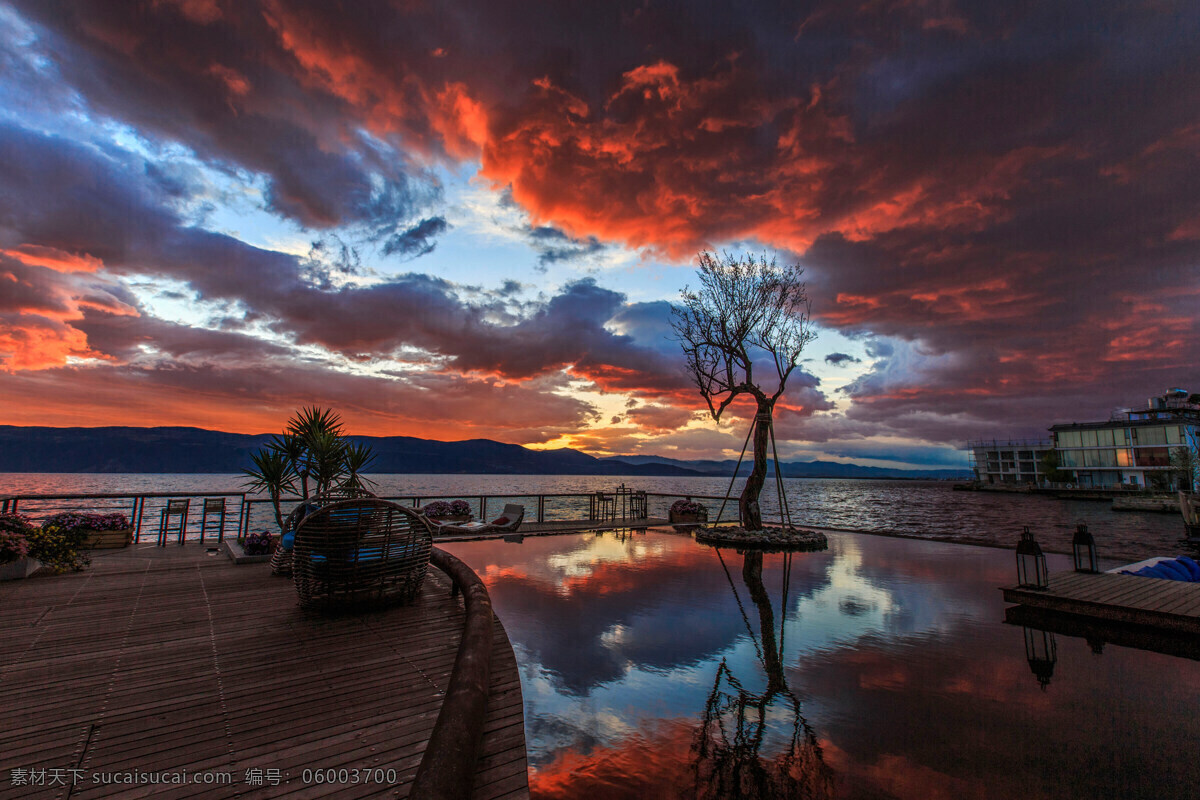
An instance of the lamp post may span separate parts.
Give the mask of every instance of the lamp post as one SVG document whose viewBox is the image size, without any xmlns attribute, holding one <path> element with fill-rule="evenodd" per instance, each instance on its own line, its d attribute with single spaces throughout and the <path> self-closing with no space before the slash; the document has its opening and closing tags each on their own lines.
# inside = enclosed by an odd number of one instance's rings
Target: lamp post
<svg viewBox="0 0 1200 800">
<path fill-rule="evenodd" d="M 1018 573 L 1018 583 L 1020 587 L 1042 590 L 1048 588 L 1048 574 L 1045 556 L 1029 528 L 1025 526 L 1016 550 L 1016 557 Z"/>
<path fill-rule="evenodd" d="M 1024 627 L 1024 634 L 1026 654 L 1031 671 L 1036 676 L 1042 690 L 1045 691 L 1052 677 L 1054 668 L 1057 660 L 1056 653 L 1056 640 L 1052 632 Z"/>
<path fill-rule="evenodd" d="M 1072 550 L 1075 572 L 1095 573 L 1099 572 L 1095 541 L 1093 537 L 1088 530 L 1086 524 L 1079 524 L 1072 540 Z"/>
</svg>

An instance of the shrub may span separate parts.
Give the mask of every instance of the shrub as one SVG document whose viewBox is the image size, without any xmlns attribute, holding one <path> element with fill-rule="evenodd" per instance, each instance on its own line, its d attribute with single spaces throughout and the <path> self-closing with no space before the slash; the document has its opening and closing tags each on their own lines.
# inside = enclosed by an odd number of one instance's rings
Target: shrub
<svg viewBox="0 0 1200 800">
<path fill-rule="evenodd" d="M 245 537 L 243 544 L 243 549 L 247 555 L 266 555 L 271 553 L 274 548 L 274 539 L 267 531 L 258 531 L 260 532 L 250 533 Z"/>
<path fill-rule="evenodd" d="M 670 508 L 670 512 L 674 514 L 689 515 L 706 515 L 707 511 L 706 507 L 694 501 L 680 499 L 674 502 Z"/>
<path fill-rule="evenodd" d="M 472 512 L 469 503 L 463 500 L 454 500 L 449 502 L 443 501 L 435 501 L 425 505 L 422 509 L 422 513 L 428 517 L 461 516 L 469 516 Z"/>
</svg>

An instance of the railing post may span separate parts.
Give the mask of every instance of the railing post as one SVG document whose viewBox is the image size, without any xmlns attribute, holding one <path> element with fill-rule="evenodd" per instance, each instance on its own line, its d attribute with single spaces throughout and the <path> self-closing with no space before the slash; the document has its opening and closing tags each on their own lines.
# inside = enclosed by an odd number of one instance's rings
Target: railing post
<svg viewBox="0 0 1200 800">
<path fill-rule="evenodd" d="M 538 495 L 538 506 L 537 519 L 538 523 L 544 522 L 545 510 L 545 495 Z"/>
<path fill-rule="evenodd" d="M 137 508 L 136 515 L 136 526 L 134 539 L 135 543 L 139 542 L 142 525 L 142 520 L 144 509 L 145 499 L 144 495 L 138 495 L 136 504 Z"/>
<path fill-rule="evenodd" d="M 480 517 L 481 521 L 486 521 L 487 515 L 486 509 L 487 505 L 487 496 L 480 496 Z"/>
</svg>

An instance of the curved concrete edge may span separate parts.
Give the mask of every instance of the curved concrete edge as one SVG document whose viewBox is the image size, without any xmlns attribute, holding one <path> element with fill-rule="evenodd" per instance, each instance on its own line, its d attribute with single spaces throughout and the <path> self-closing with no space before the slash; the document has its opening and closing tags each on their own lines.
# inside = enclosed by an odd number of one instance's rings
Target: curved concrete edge
<svg viewBox="0 0 1200 800">
<path fill-rule="evenodd" d="M 493 610 L 486 587 L 470 567 L 454 556 L 435 546 L 431 555 L 431 563 L 449 576 L 464 596 L 466 616 L 464 630 L 446 695 L 411 788 L 410 797 L 432 800 L 454 800 L 469 798 L 474 784 L 478 755 L 486 719 L 491 673 L 491 657 L 493 646 Z"/>
</svg>

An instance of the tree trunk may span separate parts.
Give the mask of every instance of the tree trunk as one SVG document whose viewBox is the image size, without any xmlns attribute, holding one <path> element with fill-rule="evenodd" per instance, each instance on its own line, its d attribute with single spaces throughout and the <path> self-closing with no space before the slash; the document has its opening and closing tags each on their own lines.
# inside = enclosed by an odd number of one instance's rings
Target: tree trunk
<svg viewBox="0 0 1200 800">
<path fill-rule="evenodd" d="M 760 628 L 765 666 L 768 681 L 767 692 L 764 698 L 766 702 L 777 693 L 787 689 L 783 668 L 774 632 L 774 622 L 773 609 L 763 582 L 763 552 L 746 552 L 743 557 L 743 579 L 749 591 L 750 596 L 759 612 Z"/>
<path fill-rule="evenodd" d="M 762 530 L 763 526 L 759 498 L 764 484 L 767 471 L 767 451 L 769 440 L 769 421 L 771 417 L 771 406 L 768 401 L 760 399 L 758 403 L 758 414 L 754 422 L 753 445 L 753 466 L 739 499 L 739 512 L 743 528 L 752 531 Z"/>
</svg>

